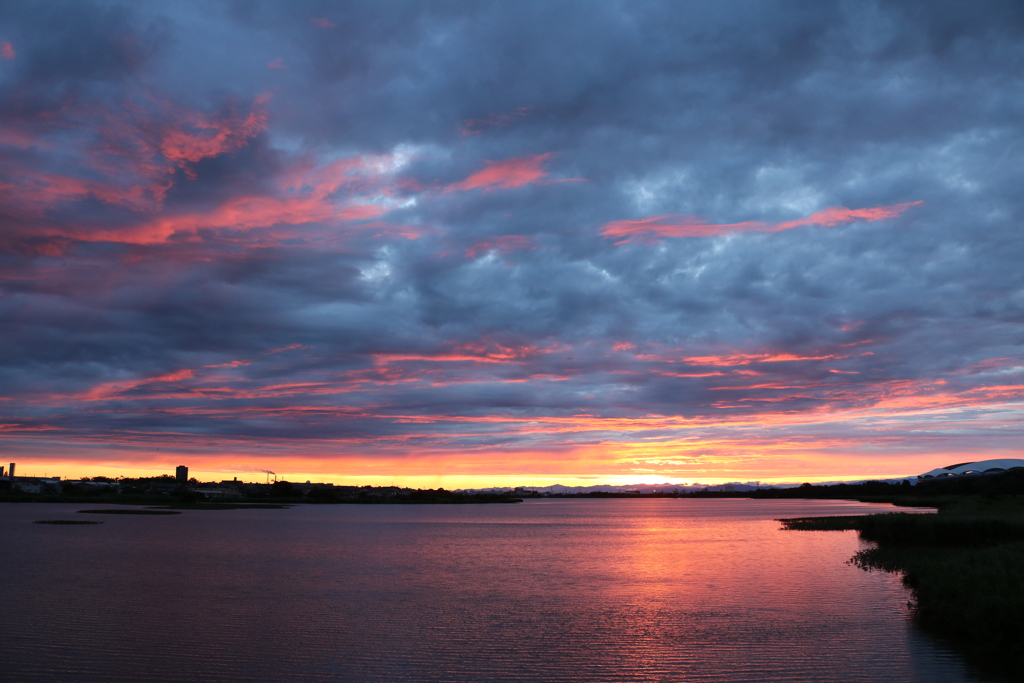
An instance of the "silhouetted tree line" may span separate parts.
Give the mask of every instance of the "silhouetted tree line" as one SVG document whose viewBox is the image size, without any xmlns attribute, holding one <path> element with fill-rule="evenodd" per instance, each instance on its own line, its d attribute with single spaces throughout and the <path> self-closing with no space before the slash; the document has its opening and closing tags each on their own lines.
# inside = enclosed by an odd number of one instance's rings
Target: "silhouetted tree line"
<svg viewBox="0 0 1024 683">
<path fill-rule="evenodd" d="M 919 481 L 918 485 L 913 489 L 920 495 L 981 495 L 985 496 L 1024 495 L 1024 470 L 1013 470 L 998 474 L 978 476 L 959 476 Z"/>
<path fill-rule="evenodd" d="M 760 489 L 748 492 L 703 491 L 686 494 L 691 497 L 706 498 L 805 499 L 852 499 L 871 498 L 956 496 L 973 495 L 989 496 L 1024 495 L 1024 471 L 1009 471 L 1004 473 L 975 476 L 955 476 L 918 481 L 916 486 L 905 480 L 899 483 L 872 481 L 856 484 L 814 485 L 806 482 L 798 487 L 777 489 Z"/>
</svg>

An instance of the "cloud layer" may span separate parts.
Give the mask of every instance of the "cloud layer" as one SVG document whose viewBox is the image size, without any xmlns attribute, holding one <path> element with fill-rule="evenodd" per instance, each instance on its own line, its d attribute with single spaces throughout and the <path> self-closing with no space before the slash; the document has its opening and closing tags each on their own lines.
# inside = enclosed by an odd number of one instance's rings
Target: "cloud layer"
<svg viewBox="0 0 1024 683">
<path fill-rule="evenodd" d="M 12 457 L 36 461 L 158 468 L 185 458 L 213 472 L 244 471 L 274 461 L 278 470 L 333 476 L 488 478 L 492 481 L 795 479 L 908 474 L 946 463 L 1018 452 L 1022 436 L 1024 280 L 1021 226 L 1024 12 L 1016 2 L 912 3 L 409 3 L 398 13 L 373 3 L 68 3 L 0 6 L 0 439 Z"/>
</svg>

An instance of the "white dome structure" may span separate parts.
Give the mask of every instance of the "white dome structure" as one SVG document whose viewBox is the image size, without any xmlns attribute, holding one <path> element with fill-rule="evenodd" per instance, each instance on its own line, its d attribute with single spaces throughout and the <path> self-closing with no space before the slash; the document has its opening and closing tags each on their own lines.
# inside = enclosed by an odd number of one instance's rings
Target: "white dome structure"
<svg viewBox="0 0 1024 683">
<path fill-rule="evenodd" d="M 971 475 L 996 474 L 1016 469 L 1024 469 L 1024 459 L 995 459 L 975 462 L 962 463 L 932 470 L 918 476 L 918 480 L 924 480 L 949 477 Z"/>
</svg>

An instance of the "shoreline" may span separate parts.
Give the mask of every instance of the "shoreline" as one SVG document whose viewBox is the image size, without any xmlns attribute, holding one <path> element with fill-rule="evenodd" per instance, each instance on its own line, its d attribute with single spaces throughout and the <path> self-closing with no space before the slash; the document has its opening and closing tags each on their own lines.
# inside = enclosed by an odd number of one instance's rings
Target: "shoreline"
<svg viewBox="0 0 1024 683">
<path fill-rule="evenodd" d="M 967 497 L 946 500 L 936 514 L 899 512 L 859 516 L 812 517 L 780 519 L 783 529 L 797 531 L 857 531 L 861 538 L 876 544 L 855 554 L 848 562 L 866 571 L 883 571 L 898 574 L 911 593 L 910 613 L 917 624 L 963 654 L 972 665 L 989 675 L 1014 678 L 1024 667 L 1024 498 L 1018 496 L 990 499 Z"/>
</svg>

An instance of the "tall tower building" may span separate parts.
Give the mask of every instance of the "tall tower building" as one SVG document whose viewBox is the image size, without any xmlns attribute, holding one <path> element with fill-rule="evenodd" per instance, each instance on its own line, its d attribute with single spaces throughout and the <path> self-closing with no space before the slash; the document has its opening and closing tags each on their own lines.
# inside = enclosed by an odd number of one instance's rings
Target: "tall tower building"
<svg viewBox="0 0 1024 683">
<path fill-rule="evenodd" d="M 176 481 L 179 485 L 183 485 L 187 484 L 188 480 L 188 466 L 177 466 L 175 475 Z"/>
</svg>

